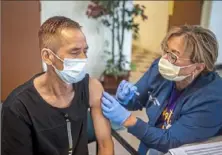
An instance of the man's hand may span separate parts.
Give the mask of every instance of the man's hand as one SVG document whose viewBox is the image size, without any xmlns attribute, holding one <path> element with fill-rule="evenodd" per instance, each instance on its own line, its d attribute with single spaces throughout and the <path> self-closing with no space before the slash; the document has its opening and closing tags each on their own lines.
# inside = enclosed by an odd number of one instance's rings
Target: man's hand
<svg viewBox="0 0 222 155">
<path fill-rule="evenodd" d="M 89 83 L 90 102 L 91 112 L 93 122 L 95 130 L 96 137 L 99 145 L 99 150 L 98 154 L 101 155 L 113 155 L 114 153 L 114 146 L 111 135 L 111 127 L 109 121 L 103 115 L 101 107 L 101 100 L 103 89 L 103 88 L 101 84 L 98 80 L 90 78 Z"/>
</svg>

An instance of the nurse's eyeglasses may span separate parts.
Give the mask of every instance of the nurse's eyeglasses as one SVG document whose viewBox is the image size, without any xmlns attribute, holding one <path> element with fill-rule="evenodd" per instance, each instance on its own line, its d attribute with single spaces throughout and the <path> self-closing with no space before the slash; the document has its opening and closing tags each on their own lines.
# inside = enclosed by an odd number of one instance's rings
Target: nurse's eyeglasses
<svg viewBox="0 0 222 155">
<path fill-rule="evenodd" d="M 165 54 L 169 62 L 173 63 L 171 64 L 177 63 L 175 62 L 179 59 L 180 60 L 191 60 L 187 58 L 180 58 L 174 53 L 168 49 L 166 50 L 165 48 L 164 52 L 164 56 Z"/>
</svg>

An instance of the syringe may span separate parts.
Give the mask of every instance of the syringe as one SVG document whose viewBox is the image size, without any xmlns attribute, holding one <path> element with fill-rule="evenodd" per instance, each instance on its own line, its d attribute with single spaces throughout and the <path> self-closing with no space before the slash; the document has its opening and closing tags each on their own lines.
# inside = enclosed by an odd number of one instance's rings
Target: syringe
<svg viewBox="0 0 222 155">
<path fill-rule="evenodd" d="M 137 91 L 133 92 L 138 96 L 141 94 Z"/>
</svg>

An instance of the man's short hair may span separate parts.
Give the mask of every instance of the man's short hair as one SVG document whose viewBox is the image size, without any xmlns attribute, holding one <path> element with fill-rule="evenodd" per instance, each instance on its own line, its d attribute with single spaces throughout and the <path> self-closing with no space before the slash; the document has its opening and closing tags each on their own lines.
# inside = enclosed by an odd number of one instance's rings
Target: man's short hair
<svg viewBox="0 0 222 155">
<path fill-rule="evenodd" d="M 39 39 L 40 50 L 42 50 L 44 48 L 48 48 L 56 52 L 61 44 L 62 40 L 61 39 L 61 31 L 65 29 L 72 28 L 81 30 L 81 27 L 78 22 L 74 21 L 69 18 L 62 16 L 55 16 L 46 20 L 41 26 L 38 33 Z"/>
</svg>

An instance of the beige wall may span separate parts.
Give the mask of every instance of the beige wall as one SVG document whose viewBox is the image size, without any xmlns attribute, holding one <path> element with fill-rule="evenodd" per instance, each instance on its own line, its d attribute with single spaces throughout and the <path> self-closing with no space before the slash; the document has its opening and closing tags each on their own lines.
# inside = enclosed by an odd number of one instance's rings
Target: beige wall
<svg viewBox="0 0 222 155">
<path fill-rule="evenodd" d="M 165 35 L 167 31 L 168 23 L 168 1 L 134 1 L 134 4 L 140 4 L 145 6 L 146 8 L 145 14 L 148 15 L 148 20 L 144 22 L 143 22 L 141 18 L 137 18 L 136 21 L 142 24 L 140 26 L 140 32 L 139 30 L 140 37 L 137 41 L 133 41 L 133 45 L 137 45 L 148 50 L 152 52 L 159 52 L 159 47 L 160 43 Z"/>
<path fill-rule="evenodd" d="M 212 1 L 204 1 L 202 9 L 201 22 L 201 26 L 205 27 L 206 28 L 210 27 L 209 26 L 211 11 L 212 5 Z"/>
</svg>

